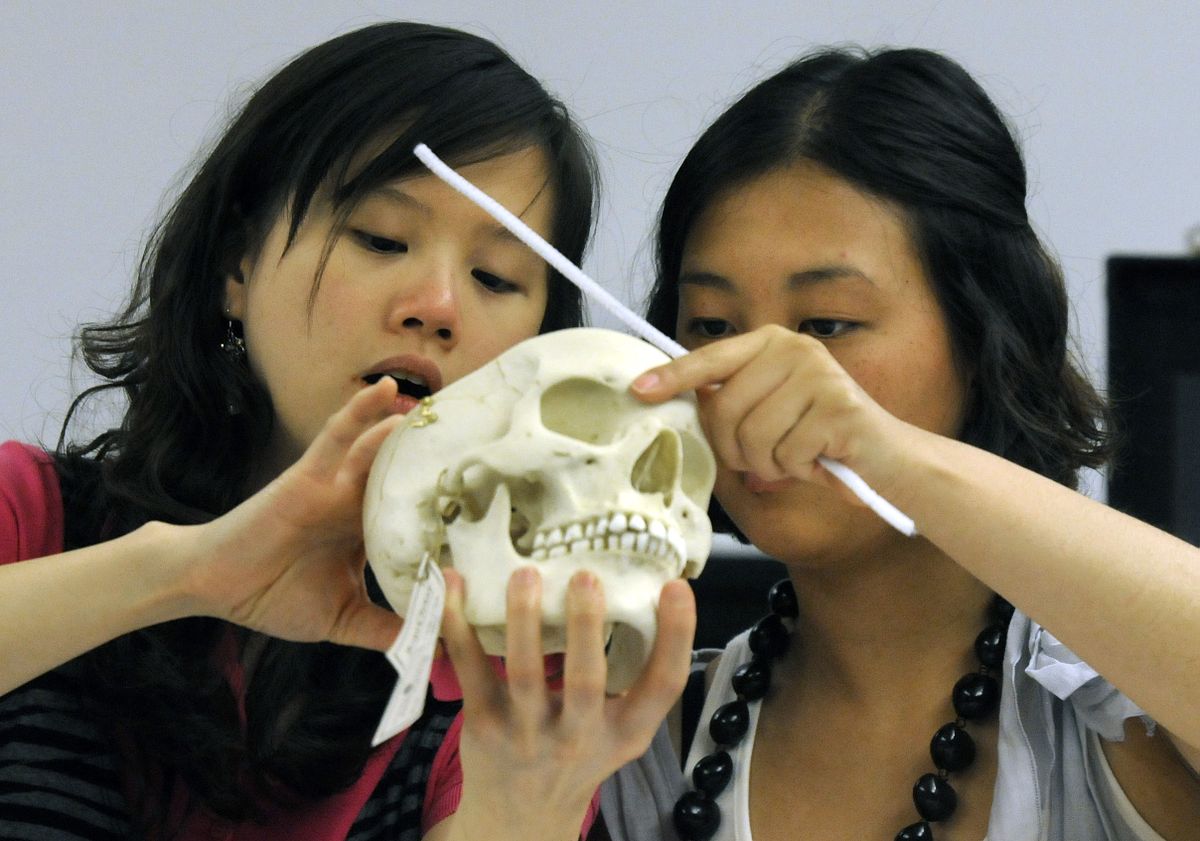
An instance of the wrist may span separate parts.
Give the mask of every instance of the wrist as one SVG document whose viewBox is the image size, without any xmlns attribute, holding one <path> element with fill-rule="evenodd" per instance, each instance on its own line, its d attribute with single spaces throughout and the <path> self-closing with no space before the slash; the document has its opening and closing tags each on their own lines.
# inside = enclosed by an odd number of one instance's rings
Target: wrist
<svg viewBox="0 0 1200 841">
<path fill-rule="evenodd" d="M 535 814 L 515 814 L 511 802 L 487 805 L 474 803 L 465 797 L 456 812 L 438 826 L 446 833 L 436 836 L 439 841 L 476 841 L 481 838 L 487 838 L 491 841 L 529 841 L 532 837 L 544 841 L 551 839 L 559 841 L 578 841 L 591 798 L 573 807 L 558 803 L 543 802 Z"/>
<path fill-rule="evenodd" d="M 174 525 L 152 520 L 125 536 L 134 568 L 138 591 L 137 598 L 143 626 L 204 613 L 202 607 L 203 601 L 195 585 L 194 567 L 189 556 L 189 547 L 196 544 L 195 538 L 188 532 L 197 527 Z"/>
<path fill-rule="evenodd" d="M 934 468 L 933 452 L 941 436 L 891 416 L 886 417 L 887 422 L 872 430 L 874 435 L 862 443 L 853 461 L 847 465 L 855 470 L 870 487 L 888 501 L 907 513 L 904 507 L 912 490 L 913 482 L 924 472 Z"/>
<path fill-rule="evenodd" d="M 928 530 L 950 510 L 956 510 L 962 500 L 972 497 L 976 489 L 974 483 L 983 467 L 976 463 L 977 449 L 960 441 L 912 426 L 912 435 L 906 437 L 903 453 L 898 462 L 898 468 L 887 486 L 886 497 L 915 521 L 918 531 L 928 537 Z"/>
</svg>

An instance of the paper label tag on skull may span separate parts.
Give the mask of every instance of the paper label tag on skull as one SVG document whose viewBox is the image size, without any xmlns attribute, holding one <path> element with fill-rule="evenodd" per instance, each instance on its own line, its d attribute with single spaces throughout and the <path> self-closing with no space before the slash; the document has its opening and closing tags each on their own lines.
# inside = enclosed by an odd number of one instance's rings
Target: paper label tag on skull
<svg viewBox="0 0 1200 841">
<path fill-rule="evenodd" d="M 445 598 L 445 583 L 438 564 L 427 558 L 421 565 L 421 572 L 411 594 L 403 627 L 392 646 L 386 651 L 386 657 L 398 673 L 398 679 L 373 738 L 371 746 L 376 746 L 406 729 L 419 718 L 424 708 L 436 642 L 439 634 Z"/>
</svg>

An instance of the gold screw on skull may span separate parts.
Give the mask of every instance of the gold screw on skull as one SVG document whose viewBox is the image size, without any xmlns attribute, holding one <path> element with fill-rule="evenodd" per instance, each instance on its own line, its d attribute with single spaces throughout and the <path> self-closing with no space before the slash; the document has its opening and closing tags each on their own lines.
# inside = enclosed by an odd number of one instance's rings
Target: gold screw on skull
<svg viewBox="0 0 1200 841">
<path fill-rule="evenodd" d="M 424 427 L 436 422 L 437 416 L 432 409 L 433 400 L 432 396 L 428 396 L 421 399 L 419 414 L 417 420 L 412 423 L 412 428 L 419 428 Z"/>
</svg>

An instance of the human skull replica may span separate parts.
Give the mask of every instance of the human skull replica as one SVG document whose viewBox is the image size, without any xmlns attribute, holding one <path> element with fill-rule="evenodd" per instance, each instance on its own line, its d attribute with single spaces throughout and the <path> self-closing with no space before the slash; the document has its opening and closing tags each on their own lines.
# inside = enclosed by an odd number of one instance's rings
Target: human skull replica
<svg viewBox="0 0 1200 841">
<path fill-rule="evenodd" d="M 367 557 L 391 606 L 404 613 L 423 557 L 428 553 L 443 566 L 453 566 L 467 580 L 465 612 L 488 654 L 505 653 L 506 586 L 514 569 L 532 565 L 542 579 L 543 643 L 546 652 L 565 651 L 565 595 L 569 578 L 581 568 L 595 573 L 605 595 L 610 691 L 626 689 L 640 671 L 655 638 L 658 595 L 666 580 L 699 575 L 711 547 L 711 527 L 706 511 L 715 476 L 715 464 L 690 395 L 652 406 L 640 403 L 627 392 L 634 377 L 668 358 L 646 342 L 611 330 L 581 328 L 552 332 L 524 341 L 476 371 L 425 399 L 384 442 L 371 470 L 363 506 Z"/>
</svg>

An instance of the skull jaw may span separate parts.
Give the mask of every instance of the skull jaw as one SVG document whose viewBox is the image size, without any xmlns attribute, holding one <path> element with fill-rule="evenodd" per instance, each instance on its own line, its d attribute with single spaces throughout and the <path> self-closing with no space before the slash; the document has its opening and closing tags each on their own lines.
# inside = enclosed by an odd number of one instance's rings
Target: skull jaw
<svg viewBox="0 0 1200 841">
<path fill-rule="evenodd" d="M 634 683 L 647 659 L 654 640 L 656 628 L 652 622 L 650 629 L 622 623 L 605 623 L 604 628 L 604 637 L 607 642 L 606 654 L 608 663 L 605 691 L 609 694 L 617 694 L 625 691 Z M 506 628 L 502 625 L 474 626 L 485 653 L 497 656 L 504 656 L 506 652 Z M 566 648 L 565 627 L 543 624 L 541 629 L 543 650 L 547 654 L 564 652 Z"/>
<path fill-rule="evenodd" d="M 505 656 L 507 641 L 505 625 L 473 625 L 484 652 L 493 656 Z M 566 651 L 566 631 L 564 626 L 543 623 L 541 627 L 541 636 L 542 650 L 544 654 L 562 653 Z M 606 641 L 610 639 L 614 628 L 613 623 L 604 623 L 603 635 Z"/>
<path fill-rule="evenodd" d="M 606 656 L 608 664 L 605 690 L 607 694 L 619 694 L 629 689 L 639 675 L 647 659 L 654 640 L 656 628 L 652 622 L 649 630 L 620 623 L 605 623 Z M 474 626 L 485 654 L 496 656 L 505 656 L 507 642 L 506 627 L 502 625 Z M 565 627 L 543 624 L 541 629 L 544 654 L 562 653 L 566 651 Z"/>
<path fill-rule="evenodd" d="M 505 540 L 499 551 L 492 549 L 488 564 L 461 560 L 481 557 L 476 547 L 456 546 L 452 536 L 451 552 L 455 567 L 467 582 L 465 612 L 468 622 L 476 628 L 485 653 L 504 656 L 506 649 L 506 587 L 513 570 L 527 566 L 537 569 L 541 580 L 542 645 L 544 654 L 566 651 L 566 602 L 568 583 L 576 571 L 587 570 L 596 577 L 604 597 L 605 638 L 609 641 L 607 691 L 614 693 L 626 690 L 640 673 L 656 638 L 658 601 L 662 585 L 681 574 L 683 563 L 674 557 L 648 559 L 608 552 L 578 553 L 556 559 L 554 564 L 532 561 L 517 553 Z"/>
</svg>

